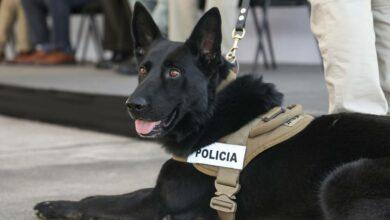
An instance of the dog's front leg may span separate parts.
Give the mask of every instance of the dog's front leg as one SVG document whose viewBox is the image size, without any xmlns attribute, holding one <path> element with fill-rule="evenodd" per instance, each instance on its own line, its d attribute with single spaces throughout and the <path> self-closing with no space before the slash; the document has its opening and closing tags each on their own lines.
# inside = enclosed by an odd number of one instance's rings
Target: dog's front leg
<svg viewBox="0 0 390 220">
<path fill-rule="evenodd" d="M 135 192 L 121 195 L 107 196 L 96 196 L 88 197 L 79 201 L 52 201 L 42 202 L 36 205 L 34 208 L 36 210 L 37 216 L 43 219 L 65 219 L 69 220 L 98 219 L 116 220 L 119 219 L 123 220 L 138 219 L 161 219 L 161 204 L 155 196 L 152 188 L 149 188 L 136 191 Z"/>
<path fill-rule="evenodd" d="M 164 214 L 168 214 L 173 220 L 190 219 L 216 219 L 216 212 L 209 207 L 211 197 L 212 197 L 215 191 L 214 184 L 214 178 L 206 175 L 196 170 L 192 164 L 184 163 L 170 160 L 162 167 L 155 190 L 164 205 Z"/>
<path fill-rule="evenodd" d="M 36 210 L 37 216 L 43 219 L 65 219 L 69 220 L 98 219 L 116 220 L 147 219 L 161 219 L 166 216 L 171 216 L 171 219 L 194 219 L 201 217 L 204 219 L 212 219 L 215 214 L 208 206 L 210 198 L 213 193 L 213 179 L 198 172 L 191 165 L 170 160 L 163 165 L 155 188 L 143 189 L 132 193 L 112 196 L 95 196 L 86 198 L 79 201 L 50 201 L 37 204 L 34 209 Z"/>
</svg>

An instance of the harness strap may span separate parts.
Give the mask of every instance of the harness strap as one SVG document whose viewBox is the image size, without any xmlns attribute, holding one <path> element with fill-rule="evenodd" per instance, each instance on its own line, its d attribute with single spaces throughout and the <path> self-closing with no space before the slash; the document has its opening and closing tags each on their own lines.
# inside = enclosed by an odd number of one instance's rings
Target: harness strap
<svg viewBox="0 0 390 220">
<path fill-rule="evenodd" d="M 220 92 L 221 91 L 228 85 L 233 81 L 236 79 L 237 75 L 237 70 L 238 69 L 234 68 L 230 70 L 229 70 L 228 74 L 225 79 L 221 81 L 217 88 L 217 92 Z"/>
<path fill-rule="evenodd" d="M 261 120 L 257 125 L 255 128 L 253 128 L 249 134 L 249 137 L 254 137 L 268 132 L 274 129 L 282 124 L 292 117 L 295 117 L 301 115 L 303 111 L 303 107 L 300 105 L 289 105 L 286 110 L 280 107 L 277 107 L 273 109 L 267 114 L 263 116 Z M 286 112 L 290 113 L 288 114 L 282 114 Z"/>
<path fill-rule="evenodd" d="M 258 117 L 236 131 L 220 139 L 219 142 L 237 145 L 246 146 L 244 164 L 244 168 L 256 157 L 266 150 L 276 145 L 293 137 L 305 129 L 311 122 L 314 118 L 311 116 L 303 113 L 303 107 L 300 105 L 291 105 L 285 108 L 278 107 L 273 108 L 268 112 Z M 237 210 L 236 195 L 240 189 L 239 178 L 241 170 L 226 168 L 225 167 L 194 163 L 193 166 L 202 173 L 216 178 L 214 183 L 216 189 L 215 196 L 211 198 L 210 207 L 216 210 L 220 220 L 235 220 L 235 215 Z M 173 156 L 173 159 L 180 162 L 187 162 L 187 158 Z"/>
<path fill-rule="evenodd" d="M 187 158 L 183 157 L 179 157 L 179 156 L 174 155 L 173 154 L 172 159 L 179 162 L 187 163 Z"/>
<path fill-rule="evenodd" d="M 237 204 L 234 200 L 236 199 L 235 195 L 240 189 L 239 178 L 240 174 L 240 170 L 228 168 L 220 167 L 218 170 L 217 176 L 215 181 L 215 185 L 216 191 L 215 196 L 211 199 L 210 203 L 210 207 L 216 210 L 220 219 L 223 220 L 235 220 L 235 214 L 237 210 Z"/>
</svg>

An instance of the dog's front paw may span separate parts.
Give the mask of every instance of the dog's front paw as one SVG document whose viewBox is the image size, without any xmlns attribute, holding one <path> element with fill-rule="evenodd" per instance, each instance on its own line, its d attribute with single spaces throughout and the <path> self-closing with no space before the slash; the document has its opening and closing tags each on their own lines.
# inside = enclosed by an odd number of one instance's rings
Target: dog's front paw
<svg viewBox="0 0 390 220">
<path fill-rule="evenodd" d="M 46 202 L 42 202 L 37 204 L 34 208 L 35 211 L 38 218 L 47 220 L 51 219 L 72 220 L 78 220 L 82 219 L 83 216 L 81 211 L 80 211 L 78 207 L 77 202 L 65 201 L 48 201 Z"/>
</svg>

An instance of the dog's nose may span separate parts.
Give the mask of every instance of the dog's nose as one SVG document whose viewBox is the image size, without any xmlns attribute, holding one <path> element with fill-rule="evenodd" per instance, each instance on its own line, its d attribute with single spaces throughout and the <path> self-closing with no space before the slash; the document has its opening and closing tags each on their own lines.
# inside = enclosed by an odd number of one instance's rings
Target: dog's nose
<svg viewBox="0 0 390 220">
<path fill-rule="evenodd" d="M 147 107 L 148 103 L 147 102 L 144 98 L 140 97 L 136 97 L 136 98 L 127 99 L 126 104 L 130 111 L 136 111 L 138 112 L 143 110 Z"/>
</svg>

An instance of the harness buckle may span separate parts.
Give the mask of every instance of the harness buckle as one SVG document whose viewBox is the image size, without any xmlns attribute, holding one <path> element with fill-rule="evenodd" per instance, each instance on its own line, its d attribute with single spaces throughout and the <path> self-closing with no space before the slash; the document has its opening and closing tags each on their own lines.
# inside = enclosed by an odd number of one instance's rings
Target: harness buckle
<svg viewBox="0 0 390 220">
<path fill-rule="evenodd" d="M 210 207 L 218 211 L 229 213 L 233 213 L 236 212 L 237 208 L 237 205 L 235 201 L 231 199 L 226 195 L 220 195 L 212 198 L 210 202 Z"/>
<path fill-rule="evenodd" d="M 218 196 L 221 195 L 225 195 L 229 197 L 230 198 L 235 199 L 235 195 L 240 189 L 240 184 L 237 183 L 235 186 L 226 185 L 218 182 L 219 181 L 215 180 L 215 186 L 216 190 L 215 194 Z"/>
<path fill-rule="evenodd" d="M 237 210 L 237 206 L 236 202 L 232 199 L 236 199 L 235 195 L 240 189 L 240 184 L 237 183 L 235 186 L 226 185 L 221 183 L 219 183 L 216 179 L 215 184 L 216 191 L 215 195 L 217 195 L 211 199 L 210 203 L 210 207 L 218 211 L 227 212 L 234 212 Z"/>
</svg>

